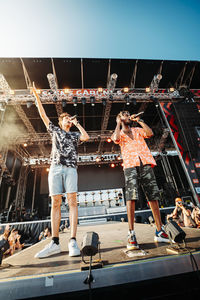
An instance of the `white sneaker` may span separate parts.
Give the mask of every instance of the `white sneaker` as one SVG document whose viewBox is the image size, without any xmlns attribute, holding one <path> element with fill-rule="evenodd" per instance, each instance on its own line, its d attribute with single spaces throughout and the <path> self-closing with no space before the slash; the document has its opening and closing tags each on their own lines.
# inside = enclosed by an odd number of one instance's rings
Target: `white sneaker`
<svg viewBox="0 0 200 300">
<path fill-rule="evenodd" d="M 81 255 L 80 254 L 80 250 L 77 243 L 75 239 L 71 239 L 68 244 L 69 254 L 70 257 L 77 256 Z"/>
<path fill-rule="evenodd" d="M 59 243 L 58 245 L 52 240 L 49 244 L 45 246 L 45 248 L 37 253 L 34 257 L 37 258 L 43 258 L 48 257 L 50 256 L 61 252 L 61 249 Z"/>
</svg>

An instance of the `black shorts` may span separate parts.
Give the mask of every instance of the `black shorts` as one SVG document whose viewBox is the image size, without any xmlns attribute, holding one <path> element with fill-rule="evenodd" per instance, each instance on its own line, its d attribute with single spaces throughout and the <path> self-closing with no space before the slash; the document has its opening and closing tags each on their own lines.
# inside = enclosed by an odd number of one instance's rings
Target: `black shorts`
<svg viewBox="0 0 200 300">
<path fill-rule="evenodd" d="M 125 180 L 125 184 L 126 200 L 138 200 L 138 185 L 140 184 L 143 190 L 148 201 L 156 200 L 160 201 L 160 196 L 159 191 L 155 177 L 152 167 L 149 165 L 142 165 L 138 167 L 128 168 L 124 170 Z"/>
</svg>

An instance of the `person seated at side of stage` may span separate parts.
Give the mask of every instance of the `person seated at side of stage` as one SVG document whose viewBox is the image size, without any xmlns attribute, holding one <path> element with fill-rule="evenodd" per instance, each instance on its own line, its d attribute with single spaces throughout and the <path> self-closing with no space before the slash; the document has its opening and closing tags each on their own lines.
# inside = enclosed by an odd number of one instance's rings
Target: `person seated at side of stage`
<svg viewBox="0 0 200 300">
<path fill-rule="evenodd" d="M 51 237 L 51 231 L 49 227 L 47 227 L 44 229 L 45 230 L 41 232 L 39 236 L 38 240 L 41 241 L 47 238 Z"/>
<path fill-rule="evenodd" d="M 19 234 L 17 234 L 15 242 L 15 250 L 18 249 L 19 250 L 23 249 L 24 245 L 24 242 L 22 245 L 20 239 L 21 239 L 21 235 Z"/>
<path fill-rule="evenodd" d="M 178 223 L 179 226 L 184 227 L 189 227 L 194 228 L 197 226 L 192 218 L 190 209 L 184 206 L 184 204 L 181 198 L 176 198 L 175 201 L 176 206 L 174 210 L 171 214 L 167 215 L 167 220 L 171 219 L 171 218 Z"/>
<path fill-rule="evenodd" d="M 10 247 L 4 254 L 9 255 L 13 255 L 16 248 L 16 241 L 18 233 L 18 230 L 14 228 L 14 230 L 13 228 L 8 238 L 8 240 Z"/>
<path fill-rule="evenodd" d="M 196 206 L 193 206 L 193 208 L 191 216 L 192 218 L 195 222 L 197 228 L 200 228 L 200 208 Z"/>
</svg>

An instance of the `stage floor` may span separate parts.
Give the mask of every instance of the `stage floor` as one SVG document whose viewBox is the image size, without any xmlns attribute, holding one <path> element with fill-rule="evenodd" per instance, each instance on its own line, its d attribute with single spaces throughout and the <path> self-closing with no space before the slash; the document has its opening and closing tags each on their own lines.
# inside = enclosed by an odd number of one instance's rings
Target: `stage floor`
<svg viewBox="0 0 200 300">
<path fill-rule="evenodd" d="M 104 263 L 101 273 L 105 269 L 113 270 L 120 267 L 124 270 L 120 276 L 125 272 L 127 275 L 126 267 L 135 265 L 135 272 L 138 266 L 140 272 L 143 265 L 143 270 L 137 280 L 141 277 L 145 281 L 148 275 L 150 279 L 154 271 L 159 275 L 158 270 L 151 271 L 152 263 L 157 262 L 153 265 L 161 268 L 161 262 L 168 260 L 168 265 L 172 264 L 171 268 L 176 268 L 173 262 L 178 263 L 177 257 L 182 257 L 186 254 L 175 256 L 167 253 L 166 249 L 169 244 L 163 243 L 155 243 L 154 240 L 155 227 L 147 224 L 135 224 L 135 229 L 138 243 L 144 252 L 133 251 L 126 253 L 126 246 L 128 227 L 128 223 L 124 222 L 110 222 L 100 225 L 78 226 L 77 241 L 80 247 L 83 237 L 88 231 L 93 231 L 99 234 L 101 258 Z M 26 279 L 32 280 L 45 278 L 45 286 L 51 285 L 51 279 L 46 279 L 58 276 L 65 275 L 65 281 L 69 274 L 74 275 L 84 273 L 89 271 L 81 271 L 81 257 L 69 257 L 67 244 L 70 236 L 69 228 L 60 234 L 60 241 L 62 252 L 48 258 L 40 259 L 34 258 L 34 255 L 43 248 L 46 244 L 50 242 L 50 239 L 45 240 L 19 252 L 14 255 L 3 260 L 0 272 L 0 288 L 6 288 L 2 292 L 12 284 L 17 294 L 16 286 L 13 283 L 26 281 Z M 183 228 L 186 233 L 186 246 L 191 249 L 195 249 L 196 256 L 200 263 L 200 229 Z M 168 276 L 175 271 L 171 269 L 167 271 Z M 144 276 L 143 272 L 148 266 L 148 271 Z M 27 297 L 27 292 L 19 297 Z M 120 278 L 116 280 L 116 284 L 120 283 Z M 6 294 L 7 299 L 15 299 L 10 297 Z M 53 289 L 51 293 L 59 293 Z M 98 254 L 93 258 L 98 260 Z M 65 292 L 72 290 L 69 287 Z M 179 272 L 183 272 L 181 266 Z M 131 274 L 131 280 L 135 280 Z M 188 272 L 193 270 L 189 267 Z M 170 256 L 174 259 L 169 260 Z M 78 290 L 82 288 L 77 286 Z M 37 295 L 46 295 L 44 294 L 36 294 Z M 98 273 L 98 270 L 93 271 Z M 163 276 L 166 274 L 163 271 Z M 127 276 L 127 281 L 130 279 Z M 73 291 L 76 289 L 74 286 Z M 110 281 L 108 285 L 112 283 Z"/>
</svg>

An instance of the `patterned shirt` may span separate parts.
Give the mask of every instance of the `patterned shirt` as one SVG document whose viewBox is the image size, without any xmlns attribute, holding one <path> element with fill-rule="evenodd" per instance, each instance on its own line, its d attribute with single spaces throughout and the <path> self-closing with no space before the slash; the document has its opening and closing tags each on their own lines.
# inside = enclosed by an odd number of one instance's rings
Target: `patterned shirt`
<svg viewBox="0 0 200 300">
<path fill-rule="evenodd" d="M 78 145 L 80 134 L 79 132 L 67 132 L 61 129 L 60 127 L 56 126 L 51 122 L 50 121 L 48 130 L 50 134 L 52 137 L 52 150 L 51 154 L 52 164 L 60 164 L 75 168 L 77 167 Z"/>
<path fill-rule="evenodd" d="M 133 167 L 140 166 L 140 158 L 143 164 L 143 165 L 150 164 L 150 165 L 155 167 L 156 163 L 144 139 L 148 137 L 147 136 L 143 128 L 135 127 L 131 128 L 133 136 L 134 139 L 132 139 L 126 134 L 121 130 L 120 133 L 120 139 L 119 144 L 121 148 L 122 157 L 123 159 L 124 169 Z"/>
</svg>

